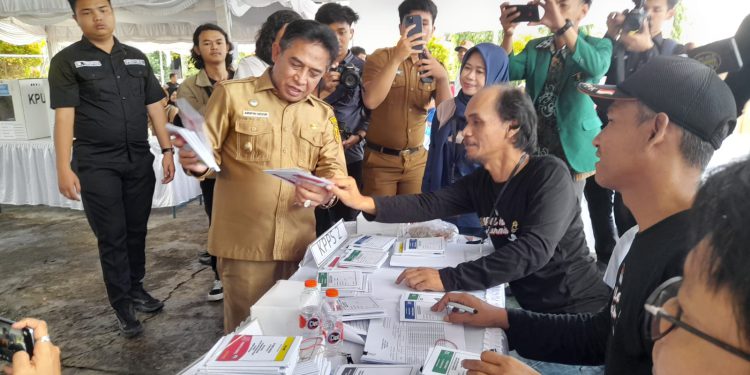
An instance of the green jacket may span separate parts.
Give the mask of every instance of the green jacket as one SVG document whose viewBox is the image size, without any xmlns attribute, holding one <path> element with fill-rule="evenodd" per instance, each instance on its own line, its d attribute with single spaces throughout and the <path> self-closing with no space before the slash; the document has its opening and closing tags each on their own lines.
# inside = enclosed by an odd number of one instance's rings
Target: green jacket
<svg viewBox="0 0 750 375">
<path fill-rule="evenodd" d="M 556 117 L 563 149 L 570 165 L 574 171 L 581 173 L 593 171 L 598 160 L 595 154 L 596 150 L 592 142 L 601 129 L 601 122 L 596 113 L 594 103 L 590 97 L 579 92 L 576 85 L 580 82 L 587 82 L 597 84 L 607 72 L 611 62 L 612 44 L 610 40 L 588 36 L 579 32 L 575 53 L 567 57 L 556 107 Z M 548 74 L 552 54 L 548 48 L 537 48 L 537 46 L 550 37 L 531 40 L 520 54 L 510 56 L 510 80 L 525 80 L 527 92 L 534 101 L 540 95 Z"/>
</svg>

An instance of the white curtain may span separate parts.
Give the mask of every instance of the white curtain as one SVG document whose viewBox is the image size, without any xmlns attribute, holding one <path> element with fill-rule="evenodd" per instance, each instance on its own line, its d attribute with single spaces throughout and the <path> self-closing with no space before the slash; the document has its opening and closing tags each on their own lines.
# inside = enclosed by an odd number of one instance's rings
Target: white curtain
<svg viewBox="0 0 750 375">
<path fill-rule="evenodd" d="M 11 18 L 0 19 L 0 40 L 1 40 L 14 45 L 24 45 L 34 43 L 45 38 L 45 31 L 43 27 L 27 25 L 11 17 Z"/>
</svg>

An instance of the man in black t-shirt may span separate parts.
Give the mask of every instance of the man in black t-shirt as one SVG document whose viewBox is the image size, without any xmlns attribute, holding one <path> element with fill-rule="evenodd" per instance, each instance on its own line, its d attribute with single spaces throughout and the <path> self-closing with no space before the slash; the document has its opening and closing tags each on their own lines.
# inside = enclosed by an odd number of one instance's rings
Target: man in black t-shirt
<svg viewBox="0 0 750 375">
<path fill-rule="evenodd" d="M 601 309 L 607 302 L 609 289 L 598 275 L 593 259 L 589 256 L 580 215 L 580 208 L 568 169 L 562 161 L 550 156 L 529 156 L 536 146 L 536 113 L 530 98 L 520 89 L 502 86 L 492 86 L 477 93 L 468 104 L 466 111 L 467 125 L 463 132 L 463 141 L 468 157 L 485 166 L 442 190 L 424 194 L 387 197 L 362 197 L 353 179 L 337 179 L 333 191 L 344 203 L 367 214 L 368 218 L 383 222 L 415 222 L 473 212 L 478 214 L 496 251 L 482 258 L 439 270 L 428 268 L 411 268 L 404 271 L 396 281 L 416 290 L 446 291 L 461 290 L 481 290 L 508 282 L 521 306 L 532 311 L 558 313 L 592 312 Z"/>
<path fill-rule="evenodd" d="M 651 351 L 653 344 L 643 331 L 645 319 L 644 304 L 650 293 L 665 280 L 681 274 L 684 257 L 695 244 L 689 239 L 688 210 L 692 204 L 702 173 L 713 153 L 736 124 L 736 109 L 731 90 L 711 69 L 693 60 L 677 57 L 656 57 L 618 86 L 579 85 L 579 89 L 587 94 L 614 101 L 608 112 L 609 124 L 594 141 L 600 157 L 595 178 L 603 186 L 621 191 L 626 203 L 632 210 L 640 229 L 619 271 L 609 307 L 595 314 L 559 315 L 539 314 L 521 310 L 496 308 L 466 294 L 448 294 L 432 309 L 443 310 L 449 300 L 477 308 L 478 314 L 450 313 L 450 322 L 481 326 L 497 326 L 506 330 L 510 346 L 526 358 L 562 363 L 592 365 L 605 363 L 606 374 L 651 374 L 652 366 Z M 483 364 L 489 366 L 499 365 L 512 360 L 491 353 L 484 356 Z"/>
<path fill-rule="evenodd" d="M 145 264 L 145 242 L 155 183 L 153 160 L 148 139 L 147 115 L 151 117 L 163 157 L 164 184 L 169 183 L 174 177 L 173 149 L 165 127 L 166 117 L 160 101 L 165 94 L 155 78 L 147 58 L 141 51 L 120 43 L 113 35 L 115 25 L 114 12 L 108 0 L 69 0 L 75 19 L 83 33 L 82 39 L 59 52 L 51 61 L 49 76 L 51 105 L 55 110 L 55 132 L 54 136 L 59 190 L 68 199 L 81 200 L 89 223 L 97 238 L 103 275 L 110 303 L 115 310 L 122 335 L 132 337 L 141 333 L 143 328 L 134 311 L 158 312 L 164 305 L 144 290 Z"/>
</svg>

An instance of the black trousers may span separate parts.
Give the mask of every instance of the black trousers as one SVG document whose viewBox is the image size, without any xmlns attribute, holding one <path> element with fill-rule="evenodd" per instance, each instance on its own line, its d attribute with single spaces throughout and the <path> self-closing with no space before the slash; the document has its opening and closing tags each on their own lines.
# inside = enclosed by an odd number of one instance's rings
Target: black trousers
<svg viewBox="0 0 750 375">
<path fill-rule="evenodd" d="M 202 193 L 203 199 L 204 209 L 208 217 L 210 227 L 211 223 L 212 213 L 212 207 L 214 190 L 216 179 L 206 179 L 200 182 L 200 186 Z M 215 280 L 221 280 L 217 270 L 217 258 L 212 255 L 211 258 L 211 266 L 213 271 L 215 275 Z"/>
<path fill-rule="evenodd" d="M 329 229 L 337 222 L 342 219 L 345 221 L 354 221 L 359 213 L 359 211 L 350 208 L 341 202 L 339 201 L 332 207 L 328 209 L 315 208 L 316 226 L 316 234 L 319 236 Z M 347 164 L 348 175 L 354 178 L 357 183 L 358 188 L 362 190 L 362 169 L 363 161 L 357 161 Z"/>
<path fill-rule="evenodd" d="M 81 186 L 81 198 L 88 221 L 97 239 L 103 276 L 110 304 L 116 309 L 130 302 L 129 292 L 135 288 L 142 287 L 145 271 L 145 241 L 147 233 L 147 223 L 150 215 L 155 184 L 153 165 L 154 156 L 150 153 L 135 158 L 132 162 L 125 161 L 117 162 L 94 160 L 78 160 L 73 163 L 73 170 L 77 173 Z"/>
<path fill-rule="evenodd" d="M 595 175 L 587 178 L 584 190 L 584 194 L 586 198 L 595 242 L 594 246 L 597 257 L 597 261 L 606 265 L 608 263 L 613 251 L 616 242 L 617 236 L 613 214 L 613 191 L 602 187 L 595 180 Z"/>
</svg>

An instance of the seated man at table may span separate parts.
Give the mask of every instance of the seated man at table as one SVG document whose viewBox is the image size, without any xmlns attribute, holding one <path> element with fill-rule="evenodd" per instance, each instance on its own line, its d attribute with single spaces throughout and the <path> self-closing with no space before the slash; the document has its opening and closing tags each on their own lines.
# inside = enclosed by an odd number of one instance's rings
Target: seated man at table
<svg viewBox="0 0 750 375">
<path fill-rule="evenodd" d="M 477 212 L 496 251 L 482 258 L 439 270 L 424 268 L 406 269 L 396 281 L 418 290 L 444 291 L 485 289 L 508 282 L 520 305 L 532 311 L 558 313 L 591 312 L 600 310 L 608 301 L 609 289 L 603 282 L 586 245 L 580 214 L 580 209 L 568 171 L 560 160 L 549 156 L 529 156 L 535 147 L 536 131 L 536 114 L 531 100 L 522 90 L 507 86 L 491 86 L 475 94 L 465 110 L 467 122 L 463 135 L 467 156 L 485 167 L 440 190 L 424 194 L 387 197 L 363 197 L 352 179 L 336 179 L 331 191 L 346 204 L 381 222 L 415 222 L 473 212 Z M 298 187 L 298 192 L 317 202 L 326 202 L 330 192 L 310 186 Z"/>
<path fill-rule="evenodd" d="M 456 314 L 449 314 L 450 322 L 501 327 L 507 332 L 510 346 L 525 358 L 577 365 L 605 365 L 607 374 L 650 375 L 654 369 L 651 356 L 653 344 L 643 331 L 646 321 L 644 306 L 650 294 L 662 283 L 681 274 L 685 256 L 695 244 L 689 222 L 691 209 L 704 170 L 714 152 L 736 124 L 736 106 L 730 89 L 710 68 L 692 59 L 658 56 L 617 86 L 599 86 L 583 83 L 578 87 L 584 92 L 614 101 L 608 109 L 608 124 L 594 141 L 600 158 L 597 167 L 596 179 L 602 186 L 620 191 L 627 206 L 631 209 L 639 228 L 628 253 L 620 267 L 609 307 L 594 314 L 542 314 L 516 309 L 489 308 L 465 294 L 447 294 L 434 309 L 439 311 L 447 299 L 479 309 L 475 317 Z"/>
</svg>

